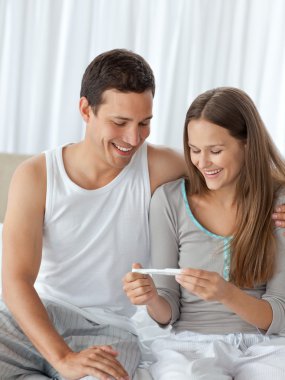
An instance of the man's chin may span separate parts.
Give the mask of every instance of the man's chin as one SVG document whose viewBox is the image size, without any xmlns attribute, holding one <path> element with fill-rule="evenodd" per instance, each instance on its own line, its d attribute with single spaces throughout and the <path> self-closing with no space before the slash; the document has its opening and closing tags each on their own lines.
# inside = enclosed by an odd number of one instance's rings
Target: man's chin
<svg viewBox="0 0 285 380">
<path fill-rule="evenodd" d="M 113 160 L 112 161 L 112 166 L 117 169 L 121 169 L 121 170 L 125 168 L 130 162 L 132 158 L 132 156 L 130 157 L 124 157 L 122 158 L 120 157 Z"/>
</svg>

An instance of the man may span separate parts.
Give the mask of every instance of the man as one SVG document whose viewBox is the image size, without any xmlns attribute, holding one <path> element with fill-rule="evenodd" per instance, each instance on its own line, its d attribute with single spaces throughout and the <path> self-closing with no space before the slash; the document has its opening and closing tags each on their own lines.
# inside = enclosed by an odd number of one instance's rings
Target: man
<svg viewBox="0 0 285 380">
<path fill-rule="evenodd" d="M 185 174 L 184 160 L 179 154 L 169 149 L 156 147 L 144 143 L 149 134 L 155 84 L 152 70 L 142 57 L 132 52 L 118 49 L 101 54 L 89 65 L 83 77 L 79 107 L 81 115 L 86 123 L 86 133 L 83 141 L 52 150 L 24 162 L 16 171 L 11 182 L 7 209 L 3 231 L 3 298 L 14 319 L 2 303 L 0 341 L 0 371 L 2 378 L 30 378 L 31 374 L 38 378 L 77 379 L 87 376 L 100 379 L 110 378 L 125 379 L 132 376 L 140 358 L 138 343 L 129 318 L 134 312 L 122 289 L 121 280 L 134 261 L 143 262 L 146 266 L 149 252 L 148 213 L 151 193 L 161 184 L 180 177 Z"/>
<path fill-rule="evenodd" d="M 114 50 L 101 54 L 91 62 L 83 76 L 79 108 L 86 125 L 86 133 L 83 141 L 57 148 L 24 162 L 15 172 L 10 186 L 9 197 L 3 232 L 3 298 L 10 311 L 1 303 L 0 328 L 0 373 L 3 379 L 79 379 L 85 377 L 104 379 L 110 378 L 121 379 L 132 377 L 140 358 L 137 338 L 129 318 L 135 311 L 122 290 L 121 279 L 130 269 L 133 261 L 147 265 L 149 250 L 148 215 L 150 196 L 159 185 L 185 175 L 184 159 L 180 155 L 169 149 L 146 145 L 145 140 L 149 134 L 155 85 L 152 70 L 142 57 L 127 50 Z"/>
</svg>

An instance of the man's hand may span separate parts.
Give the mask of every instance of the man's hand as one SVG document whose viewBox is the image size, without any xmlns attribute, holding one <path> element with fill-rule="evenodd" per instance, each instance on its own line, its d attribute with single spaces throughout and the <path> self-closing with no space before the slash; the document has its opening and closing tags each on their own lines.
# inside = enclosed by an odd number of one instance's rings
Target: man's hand
<svg viewBox="0 0 285 380">
<path fill-rule="evenodd" d="M 279 227 L 285 228 L 285 205 L 278 205 L 274 210 L 272 217 L 276 226 Z"/>
<path fill-rule="evenodd" d="M 126 294 L 130 300 L 134 305 L 147 305 L 158 298 L 158 294 L 154 283 L 150 275 L 148 275 L 137 273 L 129 272 L 123 279 L 123 288 Z M 133 264 L 133 268 L 142 268 L 140 264 Z"/>
<path fill-rule="evenodd" d="M 88 375 L 93 376 L 101 380 L 108 380 L 112 379 L 121 380 L 129 380 L 130 378 L 125 370 L 116 358 L 118 354 L 112 347 L 107 345 L 105 346 L 94 346 L 78 352 L 70 352 L 58 362 L 56 368 L 61 375 L 68 380 L 76 380 Z"/>
</svg>

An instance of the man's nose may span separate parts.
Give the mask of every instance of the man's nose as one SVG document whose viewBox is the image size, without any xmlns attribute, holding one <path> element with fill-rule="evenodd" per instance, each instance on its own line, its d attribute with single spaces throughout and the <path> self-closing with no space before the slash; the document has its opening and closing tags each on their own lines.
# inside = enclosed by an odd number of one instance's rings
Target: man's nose
<svg viewBox="0 0 285 380">
<path fill-rule="evenodd" d="M 140 143 L 141 139 L 139 128 L 138 126 L 130 126 L 126 132 L 125 136 L 124 137 L 124 141 L 133 146 L 137 146 Z"/>
</svg>

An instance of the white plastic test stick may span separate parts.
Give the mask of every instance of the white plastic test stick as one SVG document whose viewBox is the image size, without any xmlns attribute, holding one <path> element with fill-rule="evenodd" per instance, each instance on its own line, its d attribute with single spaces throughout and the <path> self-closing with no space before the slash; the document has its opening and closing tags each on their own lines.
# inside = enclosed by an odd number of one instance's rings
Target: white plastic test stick
<svg viewBox="0 0 285 380">
<path fill-rule="evenodd" d="M 145 274 L 164 275 L 173 276 L 181 274 L 181 269 L 174 268 L 156 269 L 137 268 L 133 268 L 131 272 Z"/>
</svg>

